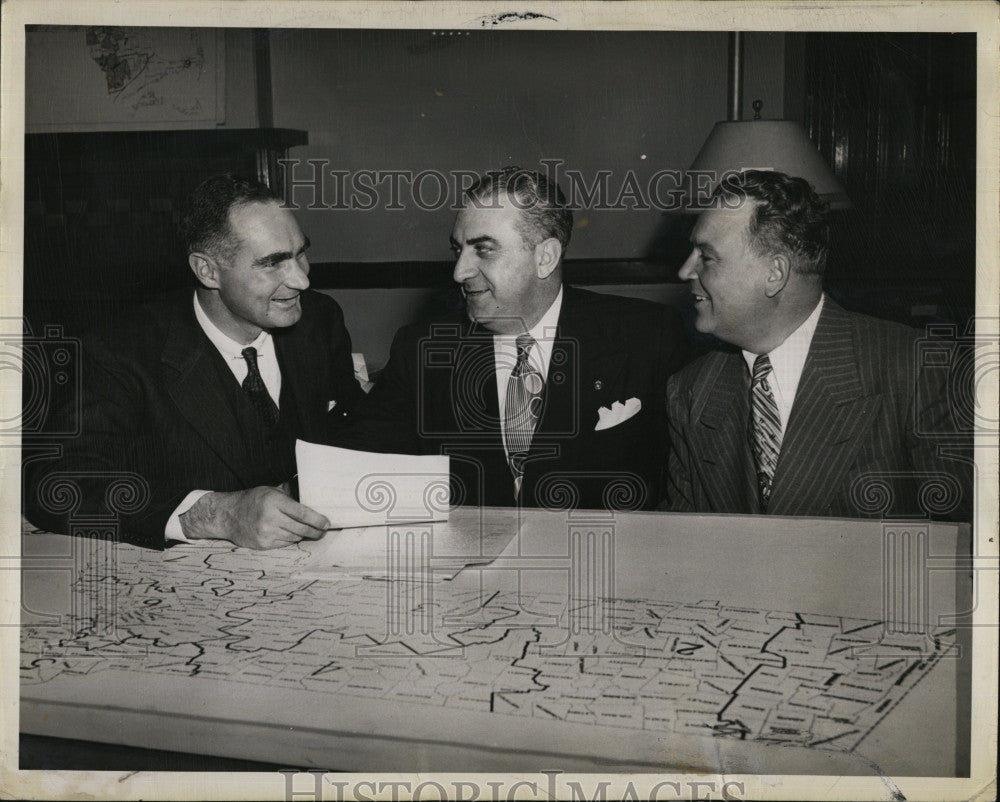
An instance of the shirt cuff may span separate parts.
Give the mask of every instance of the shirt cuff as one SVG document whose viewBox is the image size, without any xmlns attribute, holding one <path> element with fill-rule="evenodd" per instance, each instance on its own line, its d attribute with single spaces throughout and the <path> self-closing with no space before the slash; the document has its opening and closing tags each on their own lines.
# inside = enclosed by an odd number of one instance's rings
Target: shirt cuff
<svg viewBox="0 0 1000 802">
<path fill-rule="evenodd" d="M 165 528 L 165 541 L 191 542 L 185 536 L 180 521 L 180 516 L 186 512 L 199 500 L 205 495 L 213 491 L 203 490 L 193 490 L 182 501 L 174 511 L 168 521 Z"/>
</svg>

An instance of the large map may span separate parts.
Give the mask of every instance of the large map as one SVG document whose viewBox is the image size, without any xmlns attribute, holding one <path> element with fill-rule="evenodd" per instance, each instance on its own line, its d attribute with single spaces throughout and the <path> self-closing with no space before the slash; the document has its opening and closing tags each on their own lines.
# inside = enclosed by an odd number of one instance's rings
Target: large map
<svg viewBox="0 0 1000 802">
<path fill-rule="evenodd" d="M 112 562 L 98 556 L 82 566 L 73 592 L 85 602 L 59 621 L 39 621 L 22 626 L 22 688 L 70 675 L 117 669 L 296 689 L 551 720 L 852 751 L 941 658 L 954 648 L 954 631 L 886 640 L 880 621 L 736 607 L 709 600 L 682 603 L 659 599 L 575 599 L 557 594 L 459 590 L 447 582 L 409 584 L 358 579 L 321 580 L 302 571 L 311 556 L 296 547 L 269 554 L 266 573 L 255 552 L 203 547 L 156 556 L 121 547 Z"/>
</svg>

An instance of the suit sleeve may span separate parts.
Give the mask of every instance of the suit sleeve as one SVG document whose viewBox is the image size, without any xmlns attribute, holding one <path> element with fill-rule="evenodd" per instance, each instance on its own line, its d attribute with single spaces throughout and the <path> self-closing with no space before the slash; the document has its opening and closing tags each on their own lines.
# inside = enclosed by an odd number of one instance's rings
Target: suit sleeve
<svg viewBox="0 0 1000 802">
<path fill-rule="evenodd" d="M 690 344 L 679 315 L 674 309 L 666 308 L 662 316 L 661 333 L 661 352 L 665 377 L 668 378 L 685 366 L 691 360 L 691 351 Z"/>
<path fill-rule="evenodd" d="M 74 395 L 55 412 L 55 431 L 78 431 L 61 439 L 58 444 L 61 454 L 55 459 L 42 457 L 26 461 L 24 471 L 24 505 L 26 516 L 35 525 L 58 533 L 70 533 L 73 520 L 117 523 L 124 538 L 138 545 L 160 549 L 164 547 L 166 521 L 186 494 L 159 483 L 138 466 L 133 446 L 140 438 L 142 427 L 151 423 L 143 419 L 144 404 L 139 384 L 115 355 L 112 347 L 98 340 L 83 348 L 80 386 Z"/>
<path fill-rule="evenodd" d="M 974 480 L 972 410 L 960 411 L 955 405 L 974 403 L 973 377 L 962 372 L 918 366 L 915 393 L 907 415 L 905 436 L 911 465 L 917 473 L 932 477 L 929 484 L 924 482 L 918 491 L 925 495 L 914 507 L 930 512 L 932 517 L 967 522 L 972 521 Z"/>
<path fill-rule="evenodd" d="M 339 305 L 331 299 L 325 298 L 327 309 L 323 315 L 328 327 L 326 335 L 327 358 L 332 382 L 331 392 L 338 403 L 328 414 L 328 422 L 329 439 L 335 438 L 336 434 L 347 427 L 354 411 L 364 399 L 365 395 L 355 376 L 352 350 L 352 340 L 346 327 L 342 311 Z"/>
<path fill-rule="evenodd" d="M 666 483 L 667 497 L 659 509 L 682 512 L 696 511 L 693 499 L 690 465 L 691 457 L 685 434 L 687 430 L 689 413 L 686 401 L 686 392 L 682 389 L 680 378 L 675 376 L 668 379 L 666 397 L 666 416 L 670 441 Z"/>
<path fill-rule="evenodd" d="M 390 357 L 370 393 L 362 397 L 353 412 L 345 420 L 345 425 L 334 433 L 333 444 L 340 447 L 372 452 L 420 454 L 420 440 L 418 431 L 419 405 L 416 372 L 419 368 L 416 339 L 404 329 L 397 332 L 390 350 Z"/>
<path fill-rule="evenodd" d="M 657 434 L 660 443 L 661 467 L 659 479 L 660 496 L 658 509 L 664 509 L 664 497 L 671 486 L 671 467 L 670 463 L 671 445 L 674 435 L 670 427 L 669 418 L 666 414 L 664 400 L 667 396 L 667 388 L 674 375 L 690 361 L 690 346 L 679 315 L 672 309 L 666 308 L 660 317 L 659 342 L 657 373 L 657 379 L 654 390 L 657 407 L 655 411 L 659 429 Z"/>
</svg>

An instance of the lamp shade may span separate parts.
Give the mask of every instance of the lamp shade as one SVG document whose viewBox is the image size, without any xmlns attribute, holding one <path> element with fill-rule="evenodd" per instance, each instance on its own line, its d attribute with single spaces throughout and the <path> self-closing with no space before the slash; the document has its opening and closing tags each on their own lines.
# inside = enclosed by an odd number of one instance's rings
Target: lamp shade
<svg viewBox="0 0 1000 802">
<path fill-rule="evenodd" d="M 806 179 L 833 209 L 847 208 L 852 205 L 843 188 L 812 142 L 801 124 L 784 120 L 723 121 L 717 123 L 689 169 L 714 173 L 713 187 L 723 175 L 730 172 L 751 169 L 773 170 Z"/>
</svg>

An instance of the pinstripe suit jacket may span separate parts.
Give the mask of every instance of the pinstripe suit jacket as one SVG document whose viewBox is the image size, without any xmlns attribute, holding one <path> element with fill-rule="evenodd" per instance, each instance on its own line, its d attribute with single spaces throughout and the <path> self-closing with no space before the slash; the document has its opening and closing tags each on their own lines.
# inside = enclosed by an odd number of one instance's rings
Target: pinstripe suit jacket
<svg viewBox="0 0 1000 802">
<path fill-rule="evenodd" d="M 971 520 L 972 487 L 969 436 L 957 426 L 947 391 L 947 370 L 922 368 L 921 341 L 917 330 L 846 311 L 827 298 L 815 332 L 785 432 L 774 477 L 768 513 L 781 515 L 863 517 L 931 516 Z M 736 350 L 710 352 L 668 380 L 667 401 L 671 446 L 668 475 L 668 508 L 677 511 L 754 514 L 760 512 L 754 466 L 749 445 L 749 375 L 742 354 Z"/>
</svg>

